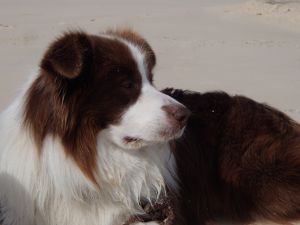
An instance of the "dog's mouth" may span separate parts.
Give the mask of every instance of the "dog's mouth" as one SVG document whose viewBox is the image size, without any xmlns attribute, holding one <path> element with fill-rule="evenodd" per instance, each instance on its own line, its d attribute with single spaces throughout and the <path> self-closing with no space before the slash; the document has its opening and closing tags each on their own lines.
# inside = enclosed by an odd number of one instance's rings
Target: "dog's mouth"
<svg viewBox="0 0 300 225">
<path fill-rule="evenodd" d="M 149 140 L 143 139 L 139 137 L 131 136 L 125 136 L 123 139 L 124 144 L 136 148 L 151 144 L 163 142 L 167 142 L 171 140 L 176 139 L 181 137 L 185 129 L 185 127 L 181 127 L 183 128 L 173 129 L 165 129 L 161 131 L 157 134 L 160 134 L 153 139 L 154 140 Z"/>
<path fill-rule="evenodd" d="M 125 136 L 127 137 L 123 137 L 125 138 L 123 139 L 126 144 L 132 144 L 139 143 L 143 141 L 141 138 L 135 137 Z"/>
<path fill-rule="evenodd" d="M 123 138 L 123 142 L 127 147 L 134 149 L 138 149 L 146 145 L 147 145 L 146 141 L 142 139 L 137 137 L 126 136 Z"/>
</svg>

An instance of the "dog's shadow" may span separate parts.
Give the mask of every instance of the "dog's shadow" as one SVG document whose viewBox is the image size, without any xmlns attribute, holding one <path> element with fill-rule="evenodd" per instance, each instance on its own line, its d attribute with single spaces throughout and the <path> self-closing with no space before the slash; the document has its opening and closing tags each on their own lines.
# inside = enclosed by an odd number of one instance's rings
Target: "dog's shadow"
<svg viewBox="0 0 300 225">
<path fill-rule="evenodd" d="M 34 217 L 35 212 L 33 204 L 29 194 L 26 190 L 17 179 L 12 176 L 5 173 L 1 173 L 0 176 L 0 225 L 34 225 L 36 224 L 34 220 L 35 216 Z"/>
</svg>

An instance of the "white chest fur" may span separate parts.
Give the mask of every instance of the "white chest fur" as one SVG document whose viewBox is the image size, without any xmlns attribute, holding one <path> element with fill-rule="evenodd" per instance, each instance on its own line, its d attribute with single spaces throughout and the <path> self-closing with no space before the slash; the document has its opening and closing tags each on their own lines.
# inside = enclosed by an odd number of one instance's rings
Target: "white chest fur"
<svg viewBox="0 0 300 225">
<path fill-rule="evenodd" d="M 91 181 L 84 176 L 72 159 L 66 156 L 59 139 L 48 136 L 45 141 L 40 157 L 29 132 L 22 125 L 22 114 L 21 101 L 16 101 L 10 108 L 1 115 L 0 122 L 0 202 L 3 207 L 2 213 L 6 221 L 16 225 L 31 225 L 35 223 L 41 225 L 82 225 L 86 224 L 93 225 L 109 225 L 118 224 L 132 214 L 141 212 L 140 201 L 145 199 L 152 201 L 164 192 L 166 184 L 176 189 L 176 183 L 174 178 L 175 170 L 175 162 L 167 143 L 152 146 L 132 151 L 120 149 L 105 139 L 105 131 L 99 134 L 98 148 L 98 161 L 99 174 L 98 179 L 99 187 L 95 186 Z"/>
</svg>

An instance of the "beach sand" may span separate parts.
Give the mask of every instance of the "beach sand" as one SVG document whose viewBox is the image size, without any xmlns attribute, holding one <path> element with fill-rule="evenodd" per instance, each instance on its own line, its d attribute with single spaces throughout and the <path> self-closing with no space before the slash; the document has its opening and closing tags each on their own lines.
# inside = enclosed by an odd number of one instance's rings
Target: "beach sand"
<svg viewBox="0 0 300 225">
<path fill-rule="evenodd" d="M 1 0 L 0 11 L 0 110 L 3 110 L 16 95 L 30 74 L 36 71 L 40 59 L 48 44 L 63 31 L 73 29 L 81 29 L 96 34 L 108 28 L 123 27 L 131 27 L 145 36 L 152 46 L 156 53 L 158 62 L 155 72 L 155 83 L 159 88 L 172 87 L 202 91 L 222 90 L 232 94 L 245 95 L 260 102 L 265 102 L 285 112 L 299 122 L 300 119 L 300 1 L 274 0 L 212 0 L 192 1 L 156 0 L 148 1 L 144 0 L 112 1 L 86 0 L 62 1 L 54 0 L 50 1 L 32 0 L 25 1 L 19 0 Z"/>
</svg>

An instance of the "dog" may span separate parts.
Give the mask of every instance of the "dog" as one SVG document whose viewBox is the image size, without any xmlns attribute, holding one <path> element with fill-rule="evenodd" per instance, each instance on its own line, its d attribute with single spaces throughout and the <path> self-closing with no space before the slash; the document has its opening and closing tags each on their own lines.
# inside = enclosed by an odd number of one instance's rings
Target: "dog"
<svg viewBox="0 0 300 225">
<path fill-rule="evenodd" d="M 0 189 L 1 221 L 3 225 L 121 225 L 132 215 L 138 215 L 144 212 L 141 206 L 142 202 L 154 202 L 168 190 L 177 190 L 176 163 L 167 141 L 182 136 L 190 112 L 186 107 L 171 97 L 157 90 L 152 84 L 153 74 L 152 70 L 156 62 L 155 53 L 143 37 L 128 29 L 111 30 L 99 35 L 93 35 L 80 31 L 71 31 L 64 34 L 49 46 L 40 63 L 39 70 L 20 95 L 0 116 Z M 148 224 L 158 224 L 153 222 Z"/>
<path fill-rule="evenodd" d="M 239 224 L 300 224 L 300 124 L 296 122 L 281 112 L 265 104 L 258 103 L 248 98 L 241 96 L 231 96 L 222 92 L 200 93 L 169 88 L 162 91 L 189 108 L 192 113 L 188 120 L 184 134 L 179 138 L 171 142 L 178 170 L 179 188 L 179 211 L 174 215 L 181 215 L 182 222 L 177 223 L 182 225 Z"/>
<path fill-rule="evenodd" d="M 131 216 L 143 214 L 142 203 L 153 203 L 168 192 L 175 194 L 178 198 L 174 207 L 175 225 L 242 224 L 269 221 L 279 224 L 290 224 L 299 221 L 300 191 L 300 126 L 278 110 L 241 96 L 232 97 L 225 93 L 199 93 L 165 88 L 161 93 L 152 85 L 153 71 L 156 61 L 154 52 L 144 38 L 130 30 L 111 30 L 99 35 L 92 35 L 79 31 L 67 32 L 51 44 L 41 60 L 39 72 L 31 79 L 20 95 L 0 116 L 0 220 L 2 225 L 123 225 Z M 159 224 L 154 221 L 147 224 Z"/>
</svg>

